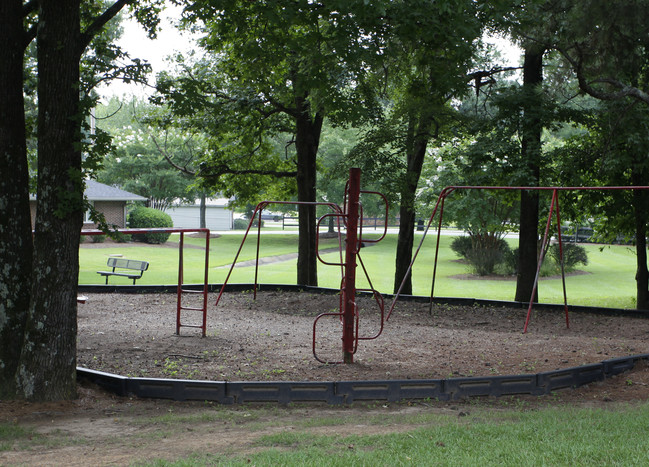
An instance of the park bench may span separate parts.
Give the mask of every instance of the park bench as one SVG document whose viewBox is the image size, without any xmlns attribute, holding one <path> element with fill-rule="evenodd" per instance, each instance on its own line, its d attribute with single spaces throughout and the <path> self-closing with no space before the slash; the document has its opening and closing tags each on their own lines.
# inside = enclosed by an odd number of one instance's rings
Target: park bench
<svg viewBox="0 0 649 467">
<path fill-rule="evenodd" d="M 108 278 L 111 276 L 116 276 L 127 277 L 133 280 L 133 285 L 135 285 L 136 280 L 142 277 L 144 271 L 148 270 L 149 263 L 145 261 L 111 257 L 107 261 L 107 266 L 112 268 L 112 271 L 97 271 L 98 274 L 106 277 L 106 284 L 108 284 Z M 125 272 L 116 271 L 116 269 L 123 270 L 139 271 L 139 273 Z"/>
</svg>

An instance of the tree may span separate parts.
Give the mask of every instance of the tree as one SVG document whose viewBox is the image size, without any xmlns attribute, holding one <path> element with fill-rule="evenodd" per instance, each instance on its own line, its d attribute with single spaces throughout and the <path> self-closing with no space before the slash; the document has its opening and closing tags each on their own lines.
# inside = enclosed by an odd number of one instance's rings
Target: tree
<svg viewBox="0 0 649 467">
<path fill-rule="evenodd" d="M 521 132 L 521 154 L 529 182 L 524 186 L 539 186 L 541 177 L 541 165 L 543 120 L 541 116 L 543 107 L 542 102 L 543 61 L 544 49 L 536 44 L 530 44 L 525 48 L 523 70 L 523 92 L 525 96 Z M 532 296 L 536 274 L 538 253 L 539 203 L 539 191 L 522 191 L 520 195 L 520 216 L 519 255 L 515 301 L 528 302 Z"/>
<path fill-rule="evenodd" d="M 3 266 L 0 270 L 0 399 L 15 392 L 14 377 L 21 349 L 25 321 L 29 306 L 31 279 L 32 246 L 31 241 L 31 220 L 29 212 L 29 190 L 25 120 L 23 98 L 23 65 L 25 50 L 35 33 L 35 29 L 23 30 L 23 23 L 26 13 L 31 19 L 31 12 L 35 6 L 33 2 L 23 7 L 22 0 L 10 0 L 0 2 L 0 171 L 3 175 L 0 179 L 0 262 Z"/>
<path fill-rule="evenodd" d="M 84 209 L 81 161 L 83 108 L 80 104 L 81 78 L 80 66 L 82 54 L 108 21 L 131 1 L 117 1 L 107 7 L 101 3 L 82 3 L 78 0 L 55 1 L 45 0 L 17 5 L 13 2 L 2 2 L 3 31 L 1 35 L 3 51 L 11 49 L 14 54 L 2 55 L 3 65 L 7 64 L 6 74 L 0 74 L 2 89 L 7 85 L 8 93 L 2 95 L 12 112 L 11 118 L 19 121 L 24 114 L 22 104 L 17 101 L 16 69 L 19 63 L 22 74 L 24 50 L 32 37 L 37 36 L 38 87 L 38 167 L 37 212 L 33 248 L 33 262 L 29 261 L 31 246 L 31 223 L 27 209 L 12 218 L 14 236 L 1 246 L 21 253 L 21 258 L 2 256 L 12 262 L 5 264 L 5 271 L 15 265 L 15 275 L 29 284 L 29 305 L 25 311 L 25 286 L 8 288 L 6 319 L 1 320 L 0 331 L 4 334 L 10 325 L 18 332 L 23 326 L 25 331 L 11 338 L 11 342 L 22 341 L 14 350 L 1 356 L 4 369 L 16 368 L 15 386 L 3 379 L 2 391 L 10 397 L 20 396 L 32 399 L 50 400 L 74 397 L 76 384 L 76 298 L 79 233 Z M 24 123 L 11 124 L 5 120 L 4 115 L 0 122 L 2 162 L 9 161 L 18 171 L 12 186 L 21 185 L 17 190 L 8 184 L 0 185 L 0 199 L 14 201 L 16 206 L 24 208 L 28 202 L 25 144 L 18 141 L 25 138 Z M 3 274 L 0 289 L 4 290 L 5 278 Z M 23 20 L 30 29 L 23 31 Z M 20 357 L 16 360 L 16 349 L 20 349 Z"/>
<path fill-rule="evenodd" d="M 209 59 L 187 68 L 186 73 L 177 80 L 160 80 L 158 87 L 172 111 L 181 116 L 195 115 L 204 124 L 207 120 L 215 143 L 199 174 L 216 189 L 229 174 L 257 187 L 261 185 L 257 176 L 295 178 L 298 202 L 311 203 L 316 202 L 316 160 L 325 117 L 339 124 L 357 121 L 362 115 L 371 94 L 363 86 L 363 76 L 377 49 L 371 37 L 358 27 L 357 14 L 375 13 L 376 7 L 358 2 L 331 1 L 325 4 L 305 1 L 287 2 L 276 0 L 261 2 L 232 0 L 219 2 L 199 1 L 186 7 L 185 16 L 204 32 L 203 45 L 210 54 Z M 316 211 L 314 206 L 300 204 L 297 284 L 317 285 L 316 238 Z M 284 158 L 285 154 L 272 153 L 269 140 L 279 134 L 290 134 L 295 157 Z"/>
<path fill-rule="evenodd" d="M 441 2 L 418 1 L 405 3 L 391 2 L 386 6 L 389 21 L 381 32 L 383 52 L 381 67 L 375 68 L 380 84 L 377 88 L 386 90 L 384 97 L 389 101 L 385 117 L 368 133 L 365 141 L 357 153 L 389 170 L 395 165 L 397 153 L 398 159 L 399 227 L 395 269 L 394 291 L 398 290 L 403 282 L 402 293 L 411 293 L 412 285 L 408 268 L 411 261 L 416 217 L 415 201 L 423 164 L 431 143 L 441 137 L 452 122 L 454 112 L 449 101 L 466 93 L 469 73 L 472 68 L 476 42 L 482 33 L 482 20 L 478 3 L 460 0 Z M 390 171 L 393 179 L 396 171 Z M 386 156 L 380 160 L 377 155 Z"/>
<path fill-rule="evenodd" d="M 196 200 L 197 190 L 191 187 L 195 177 L 196 163 L 204 147 L 202 135 L 188 135 L 180 132 L 174 128 L 161 128 L 154 126 L 148 117 L 148 112 L 153 111 L 152 105 L 134 100 L 127 104 L 112 99 L 106 107 L 98 107 L 95 111 L 97 118 L 97 126 L 111 135 L 113 150 L 104 158 L 101 169 L 97 173 L 97 180 L 108 185 L 113 185 L 148 198 L 147 207 L 164 210 L 176 200 Z"/>
<path fill-rule="evenodd" d="M 619 101 L 603 102 L 588 121 L 588 132 L 574 137 L 554 152 L 566 184 L 588 186 L 637 186 L 646 185 L 649 178 L 649 137 L 649 109 L 641 103 L 628 97 Z M 619 237 L 632 239 L 636 249 L 636 305 L 638 309 L 649 309 L 649 274 L 647 266 L 647 224 L 649 217 L 649 194 L 646 190 L 602 191 L 565 193 L 563 203 L 564 212 L 578 211 L 581 216 L 593 218 L 597 237 L 601 242 L 617 242 Z"/>
<path fill-rule="evenodd" d="M 646 185 L 648 173 L 645 166 L 646 145 L 642 137 L 646 120 L 646 112 L 635 108 L 631 103 L 636 102 L 643 107 L 649 104 L 649 32 L 646 27 L 649 16 L 649 2 L 645 0 L 636 0 L 628 2 L 608 2 L 600 0 L 590 0 L 586 2 L 567 1 L 558 3 L 562 8 L 556 15 L 556 28 L 551 47 L 559 51 L 572 68 L 580 89 L 589 95 L 605 103 L 603 116 L 599 117 L 598 124 L 591 127 L 594 137 L 589 137 L 592 144 L 580 144 L 581 149 L 590 146 L 588 153 L 597 155 L 603 159 L 599 161 L 590 158 L 590 167 L 583 168 L 595 180 L 622 180 L 633 185 Z M 613 223 L 620 232 L 627 232 L 633 226 L 637 255 L 637 306 L 644 309 L 649 307 L 649 272 L 647 268 L 646 243 L 647 216 L 649 212 L 646 192 L 637 189 L 630 198 L 623 195 L 609 197 L 609 203 L 597 204 L 614 219 Z M 596 167 L 610 166 L 618 168 L 617 164 L 611 164 L 613 155 L 628 163 L 624 171 L 612 171 L 605 176 L 597 171 Z M 605 206 L 632 206 L 633 216 L 625 216 L 611 210 Z M 633 127 L 641 133 L 626 133 Z M 638 120 L 629 120 L 630 115 L 635 115 Z M 582 157 L 585 151 L 577 151 Z M 621 175 L 626 171 L 628 178 Z"/>
<path fill-rule="evenodd" d="M 649 105 L 648 55 L 649 35 L 646 25 L 649 20 L 649 4 L 648 0 L 612 1 L 599 0 L 573 1 L 560 2 L 562 9 L 556 13 L 557 32 L 551 47 L 559 51 L 572 67 L 581 90 L 598 99 L 607 101 L 629 98 Z"/>
</svg>

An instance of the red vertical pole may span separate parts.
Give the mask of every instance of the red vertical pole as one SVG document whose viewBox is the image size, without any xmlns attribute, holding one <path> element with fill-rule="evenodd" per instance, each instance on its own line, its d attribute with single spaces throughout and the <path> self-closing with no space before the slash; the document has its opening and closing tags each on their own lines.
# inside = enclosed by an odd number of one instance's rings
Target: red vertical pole
<svg viewBox="0 0 649 467">
<path fill-rule="evenodd" d="M 540 269 L 544 259 L 544 248 L 546 244 L 551 224 L 552 217 L 555 207 L 555 202 L 558 197 L 558 192 L 555 188 L 553 192 L 548 218 L 541 247 L 541 252 L 540 252 L 532 291 L 529 304 L 526 318 L 523 333 L 527 332 L 528 325 L 530 320 L 534 297 L 537 290 L 540 273 Z"/>
<path fill-rule="evenodd" d="M 355 297 L 356 287 L 355 283 L 356 269 L 356 257 L 358 250 L 358 236 L 357 232 L 358 224 L 360 189 L 360 168 L 350 168 L 349 195 L 347 199 L 346 253 L 345 260 L 345 272 L 343 294 L 343 359 L 344 363 L 353 363 L 353 358 L 355 343 L 355 324 L 356 306 Z"/>
<path fill-rule="evenodd" d="M 181 309 L 182 305 L 181 302 L 183 278 L 183 261 L 184 239 L 184 232 L 180 232 L 179 249 L 179 265 L 178 274 L 177 297 L 177 311 L 176 330 L 176 334 L 179 335 L 179 331 L 181 326 Z"/>
<path fill-rule="evenodd" d="M 567 328 L 569 328 L 569 315 L 567 301 L 567 297 L 565 277 L 565 270 L 562 239 L 559 203 L 558 195 L 557 194 L 556 205 L 557 230 L 557 235 L 559 247 L 559 254 L 561 270 L 562 278 L 563 293 L 564 303 L 564 308 Z"/>
<path fill-rule="evenodd" d="M 203 295 L 203 303 L 202 310 L 203 314 L 202 325 L 202 337 L 206 337 L 206 324 L 207 312 L 208 298 L 209 264 L 210 242 L 210 232 L 208 229 L 205 233 L 205 270 L 204 274 Z"/>
</svg>

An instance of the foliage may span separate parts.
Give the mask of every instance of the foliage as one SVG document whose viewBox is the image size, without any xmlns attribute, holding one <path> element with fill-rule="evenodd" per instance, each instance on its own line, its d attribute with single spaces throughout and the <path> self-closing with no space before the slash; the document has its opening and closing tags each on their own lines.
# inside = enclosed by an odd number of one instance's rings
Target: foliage
<svg viewBox="0 0 649 467">
<path fill-rule="evenodd" d="M 132 235 L 119 232 L 118 231 L 115 239 L 117 243 L 127 243 L 132 241 Z"/>
<path fill-rule="evenodd" d="M 104 157 L 102 169 L 97 172 L 97 181 L 147 197 L 149 207 L 164 210 L 177 200 L 194 201 L 198 195 L 197 190 L 192 188 L 193 178 L 190 174 L 195 167 L 195 159 L 203 150 L 203 137 L 199 134 L 193 135 L 174 129 L 157 128 L 146 123 L 147 116 L 154 111 L 153 106 L 134 99 L 129 102 L 121 102 L 114 97 L 108 104 L 97 108 L 97 126 L 112 136 L 112 150 Z M 184 172 L 177 169 L 172 164 L 185 169 Z"/>
<path fill-rule="evenodd" d="M 481 276 L 493 274 L 499 265 L 504 265 L 501 269 L 511 274 L 509 270 L 512 254 L 511 248 L 506 240 L 490 235 L 468 235 L 454 238 L 449 247 L 459 256 L 467 260 L 474 270 L 476 274 Z"/>
<path fill-rule="evenodd" d="M 245 219 L 239 218 L 235 219 L 234 220 L 233 225 L 233 229 L 236 230 L 246 230 L 249 224 L 249 221 Z"/>
<path fill-rule="evenodd" d="M 463 235 L 454 238 L 450 245 L 451 250 L 455 253 L 462 258 L 466 258 L 468 253 L 472 247 L 472 241 L 470 237 L 465 235 Z"/>
<path fill-rule="evenodd" d="M 562 243 L 563 260 L 564 264 L 564 270 L 566 273 L 574 271 L 577 265 L 581 265 L 588 266 L 588 256 L 586 250 L 583 246 L 572 243 Z M 560 271 L 560 258 L 559 243 L 551 244 L 548 250 L 547 256 L 552 259 L 559 271 Z"/>
<path fill-rule="evenodd" d="M 91 237 L 91 241 L 94 243 L 104 243 L 106 239 L 106 235 L 94 235 L 92 236 Z"/>
<path fill-rule="evenodd" d="M 168 228 L 173 227 L 173 221 L 169 215 L 159 210 L 140 206 L 129 213 L 128 220 L 130 228 Z M 133 234 L 133 240 L 156 244 L 164 243 L 170 238 L 170 233 L 158 232 L 160 233 Z"/>
<path fill-rule="evenodd" d="M 557 2 L 550 4 L 541 4 L 541 10 L 545 10 L 544 15 L 549 19 L 548 24 L 555 33 L 551 42 L 551 47 L 559 51 L 572 68 L 576 76 L 581 90 L 598 99 L 607 100 L 632 99 L 645 105 L 649 105 L 649 34 L 646 25 L 649 20 L 649 2 L 645 0 L 631 0 L 623 2 L 614 2 L 603 0 Z"/>
</svg>

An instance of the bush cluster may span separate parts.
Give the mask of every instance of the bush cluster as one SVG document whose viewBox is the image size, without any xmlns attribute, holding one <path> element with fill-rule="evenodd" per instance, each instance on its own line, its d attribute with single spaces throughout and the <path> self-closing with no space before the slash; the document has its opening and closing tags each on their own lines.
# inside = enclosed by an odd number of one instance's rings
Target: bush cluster
<svg viewBox="0 0 649 467">
<path fill-rule="evenodd" d="M 173 227 L 173 222 L 170 216 L 162 211 L 156 209 L 143 207 L 138 207 L 130 212 L 128 218 L 129 228 L 168 228 Z M 159 232 L 161 233 L 132 234 L 133 241 L 140 241 L 153 244 L 160 244 L 164 243 L 168 240 L 170 233 Z"/>
<path fill-rule="evenodd" d="M 495 273 L 498 267 L 500 274 L 513 274 L 508 266 L 512 260 L 512 251 L 507 242 L 503 239 L 488 235 L 482 236 L 468 236 L 456 237 L 451 243 L 450 247 L 456 254 L 467 261 L 478 275 L 482 276 Z"/>
<path fill-rule="evenodd" d="M 234 219 L 233 228 L 235 230 L 246 230 L 249 224 L 249 219 L 238 218 Z M 257 227 L 259 225 L 259 221 L 257 217 L 253 222 L 253 227 Z M 264 225 L 264 221 L 262 219 L 261 223 L 261 227 L 265 226 Z"/>
<path fill-rule="evenodd" d="M 515 275 L 518 271 L 518 249 L 511 249 L 508 243 L 503 238 L 496 241 L 481 242 L 479 237 L 463 236 L 454 239 L 451 243 L 451 249 L 460 257 L 465 259 L 478 275 L 500 274 L 505 275 Z M 571 243 L 563 243 L 564 269 L 566 273 L 574 271 L 579 264 L 588 265 L 588 258 L 586 250 L 583 246 Z M 544 262 L 541 269 L 541 276 L 555 275 L 561 272 L 558 244 L 553 244 L 549 248 Z"/>
<path fill-rule="evenodd" d="M 588 256 L 585 248 L 580 245 L 572 243 L 562 243 L 564 266 L 565 272 L 571 272 L 580 264 L 585 266 L 588 265 Z M 548 251 L 547 256 L 553 260 L 553 262 L 556 266 L 557 272 L 560 272 L 560 255 L 559 246 L 558 243 L 551 245 Z"/>
</svg>

